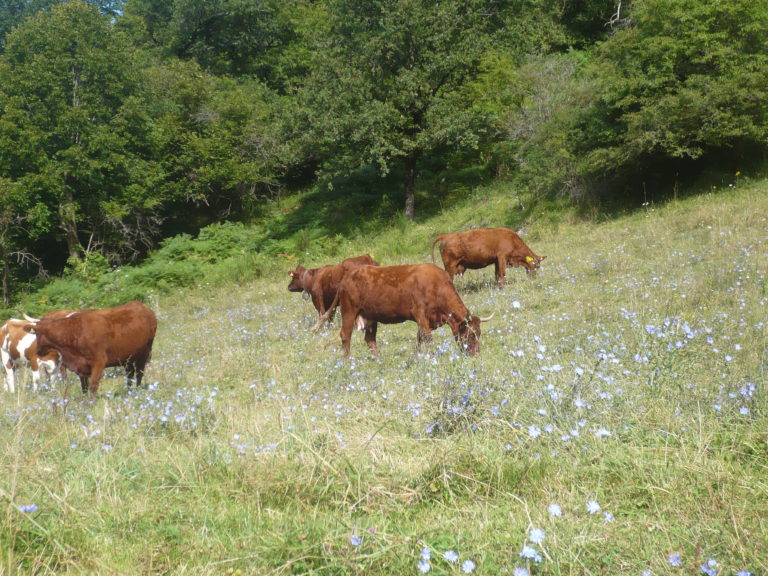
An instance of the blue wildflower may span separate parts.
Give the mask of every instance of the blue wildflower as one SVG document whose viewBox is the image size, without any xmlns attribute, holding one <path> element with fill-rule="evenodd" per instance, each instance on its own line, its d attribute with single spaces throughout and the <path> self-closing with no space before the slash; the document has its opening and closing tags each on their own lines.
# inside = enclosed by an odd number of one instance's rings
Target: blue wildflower
<svg viewBox="0 0 768 576">
<path fill-rule="evenodd" d="M 589 500 L 586 505 L 587 510 L 589 514 L 594 514 L 598 513 L 601 509 L 601 508 L 599 504 L 596 500 Z"/>
<path fill-rule="evenodd" d="M 706 563 L 701 565 L 701 571 L 708 576 L 717 576 L 718 571 L 717 568 L 718 564 L 715 560 L 710 558 Z"/>
<path fill-rule="evenodd" d="M 529 573 L 527 569 L 522 567 L 515 567 L 513 571 L 513 576 L 529 576 Z"/>
<path fill-rule="evenodd" d="M 359 547 L 362 543 L 362 538 L 356 535 L 352 535 L 350 538 L 350 542 L 352 546 Z"/>
<path fill-rule="evenodd" d="M 470 559 L 466 559 L 462 564 L 462 569 L 463 573 L 468 574 L 470 574 L 475 570 L 476 566 L 475 562 Z"/>
<path fill-rule="evenodd" d="M 26 513 L 30 513 L 34 512 L 38 510 L 38 506 L 35 504 L 30 504 L 28 505 L 22 505 L 18 506 L 18 508 L 21 512 Z"/>
<path fill-rule="evenodd" d="M 543 560 L 541 556 L 536 549 L 528 545 L 525 545 L 520 553 L 520 557 L 527 559 L 532 560 L 537 563 L 539 563 Z"/>
<path fill-rule="evenodd" d="M 669 555 L 669 564 L 673 567 L 678 567 L 682 564 L 682 560 L 679 554 L 677 553 L 673 553 Z"/>
<path fill-rule="evenodd" d="M 541 529 L 537 528 L 533 528 L 529 533 L 529 538 L 532 542 L 536 544 L 540 544 L 544 540 L 545 536 L 545 532 Z"/>
<path fill-rule="evenodd" d="M 431 566 L 428 560 L 424 559 L 421 559 L 418 564 L 418 569 L 420 573 L 424 574 L 428 573 L 431 569 Z"/>
<path fill-rule="evenodd" d="M 553 503 L 549 505 L 547 509 L 549 514 L 554 517 L 558 517 L 562 515 L 562 511 L 561 507 L 557 504 Z"/>
<path fill-rule="evenodd" d="M 457 553 L 453 550 L 447 550 L 443 555 L 444 559 L 449 562 L 451 563 L 455 563 L 458 559 L 459 557 Z"/>
<path fill-rule="evenodd" d="M 740 570 L 742 571 L 737 572 L 736 576 L 752 576 L 751 573 L 745 570 Z"/>
<path fill-rule="evenodd" d="M 431 551 L 429 547 L 424 547 L 421 552 L 419 557 L 423 560 L 430 560 L 431 558 Z"/>
</svg>

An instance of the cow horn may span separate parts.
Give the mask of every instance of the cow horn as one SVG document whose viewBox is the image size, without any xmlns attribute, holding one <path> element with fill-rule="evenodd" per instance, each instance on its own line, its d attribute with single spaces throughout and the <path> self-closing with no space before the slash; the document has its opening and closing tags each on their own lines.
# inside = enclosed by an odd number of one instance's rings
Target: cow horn
<svg viewBox="0 0 768 576">
<path fill-rule="evenodd" d="M 481 317 L 479 319 L 480 322 L 486 322 L 491 320 L 495 314 L 495 312 L 493 312 L 490 316 L 484 317 L 485 318 Z"/>
<path fill-rule="evenodd" d="M 40 321 L 40 319 L 38 318 L 34 318 L 30 316 L 25 313 L 23 313 L 23 315 L 24 319 L 31 323 L 36 323 Z"/>
</svg>

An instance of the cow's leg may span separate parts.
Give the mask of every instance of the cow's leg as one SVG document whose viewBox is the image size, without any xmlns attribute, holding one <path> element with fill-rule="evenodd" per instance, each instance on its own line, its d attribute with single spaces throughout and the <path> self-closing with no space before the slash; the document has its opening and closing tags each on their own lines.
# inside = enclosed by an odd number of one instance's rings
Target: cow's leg
<svg viewBox="0 0 768 576">
<path fill-rule="evenodd" d="M 5 391 L 13 393 L 15 392 L 15 379 L 13 362 L 8 351 L 4 349 L 0 349 L 0 357 L 6 372 L 5 377 Z"/>
<path fill-rule="evenodd" d="M 420 353 L 424 345 L 429 346 L 432 340 L 432 331 L 427 321 L 423 320 L 417 322 L 418 326 L 417 339 L 417 348 Z"/>
<path fill-rule="evenodd" d="M 32 378 L 33 390 L 36 392 L 38 389 L 38 385 L 40 378 L 40 371 L 39 369 L 37 370 L 32 370 Z"/>
<path fill-rule="evenodd" d="M 59 365 L 56 361 L 50 360 L 40 360 L 39 362 L 41 367 L 43 368 L 46 374 L 48 380 L 51 384 L 55 383 L 59 374 L 60 374 Z"/>
<path fill-rule="evenodd" d="M 458 268 L 457 264 L 449 259 L 448 258 L 447 262 L 445 258 L 443 259 L 444 265 L 444 269 L 449 275 L 452 281 L 457 272 L 457 268 Z"/>
<path fill-rule="evenodd" d="M 88 387 L 88 393 L 91 398 L 94 399 L 96 398 L 100 380 L 103 374 L 105 367 L 105 363 L 100 363 L 92 366 L 90 374 L 87 381 Z"/>
<path fill-rule="evenodd" d="M 495 271 L 496 281 L 499 287 L 503 289 L 505 282 L 506 258 L 502 256 L 497 258 L 495 265 Z"/>
<path fill-rule="evenodd" d="M 32 375 L 33 390 L 36 392 L 38 389 L 38 385 L 40 378 L 40 365 L 36 358 L 32 357 L 34 358 L 29 359 L 29 364 L 31 369 Z"/>
<path fill-rule="evenodd" d="M 136 363 L 134 359 L 130 359 L 125 365 L 126 377 L 126 384 L 129 389 L 131 388 L 135 380 L 137 369 Z"/>
<path fill-rule="evenodd" d="M 417 348 L 420 353 L 425 347 L 428 348 L 430 347 L 432 340 L 432 336 L 431 331 L 425 331 L 419 328 L 417 336 Z"/>
<path fill-rule="evenodd" d="M 364 339 L 370 349 L 374 355 L 378 354 L 376 338 L 378 322 L 368 322 L 365 327 L 365 335 Z"/>
<path fill-rule="evenodd" d="M 12 366 L 12 362 L 10 368 L 6 363 L 5 368 L 6 372 L 5 383 L 5 390 L 14 394 L 15 390 L 15 373 L 13 365 Z"/>
<path fill-rule="evenodd" d="M 313 294 L 311 297 L 314 306 L 318 312 L 322 316 L 326 311 L 326 309 L 322 297 Z"/>
<path fill-rule="evenodd" d="M 79 376 L 79 377 L 81 385 L 81 390 L 84 395 L 88 393 L 88 376 L 81 376 L 83 375 Z"/>
<path fill-rule="evenodd" d="M 133 358 L 132 361 L 127 364 L 126 369 L 128 380 L 128 387 L 130 388 L 133 379 L 135 378 L 135 384 L 138 389 L 141 385 L 145 367 L 149 359 L 149 353 L 141 353 Z M 151 341 L 149 345 L 151 346 Z"/>
<path fill-rule="evenodd" d="M 345 357 L 350 356 L 351 339 L 357 314 L 357 312 L 348 312 L 342 309 L 342 325 L 340 331 L 340 335 Z"/>
<path fill-rule="evenodd" d="M 137 360 L 135 367 L 135 376 L 136 380 L 135 380 L 137 388 L 141 387 L 141 385 L 144 375 L 144 368 L 147 361 L 146 357 L 140 364 Z"/>
</svg>

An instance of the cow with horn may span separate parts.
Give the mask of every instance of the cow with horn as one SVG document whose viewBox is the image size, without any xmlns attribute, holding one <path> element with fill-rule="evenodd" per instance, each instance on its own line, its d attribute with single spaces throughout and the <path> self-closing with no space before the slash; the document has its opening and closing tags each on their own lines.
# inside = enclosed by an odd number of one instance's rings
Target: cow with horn
<svg viewBox="0 0 768 576">
<path fill-rule="evenodd" d="M 432 331 L 443 325 L 448 324 L 459 347 L 469 355 L 477 355 L 480 350 L 481 323 L 490 319 L 472 315 L 459 296 L 448 274 L 433 264 L 417 264 L 379 267 L 366 266 L 350 271 L 344 278 L 328 311 L 321 316 L 313 331 L 317 332 L 333 313 L 337 305 L 341 308 L 342 324 L 340 335 L 345 356 L 349 356 L 351 335 L 355 327 L 365 332 L 365 340 L 372 352 L 377 353 L 376 335 L 378 323 L 392 324 L 413 321 L 418 325 L 417 343 L 420 349 L 422 344 L 430 341 Z"/>
</svg>

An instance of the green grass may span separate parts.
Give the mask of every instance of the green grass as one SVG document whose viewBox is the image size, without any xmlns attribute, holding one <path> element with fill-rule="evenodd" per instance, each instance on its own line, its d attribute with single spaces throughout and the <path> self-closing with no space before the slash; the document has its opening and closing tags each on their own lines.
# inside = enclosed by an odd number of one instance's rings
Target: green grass
<svg viewBox="0 0 768 576">
<path fill-rule="evenodd" d="M 492 268 L 468 272 L 456 285 L 470 309 L 481 315 L 497 313 L 484 330 L 479 358 L 460 357 L 447 328 L 436 332 L 429 355 L 416 354 L 414 323 L 379 327 L 380 357 L 370 357 L 360 334 L 353 335 L 351 360 L 342 359 L 337 323 L 317 336 L 309 331 L 317 316 L 310 303 L 287 291 L 287 272 L 296 262 L 323 263 L 309 245 L 250 276 L 242 269 L 234 277 L 175 291 L 153 291 L 149 299 L 161 322 L 145 389 L 128 393 L 120 373 L 104 380 L 95 403 L 83 402 L 77 385 L 0 396 L 1 465 L 0 574 L 417 574 L 421 550 L 431 548 L 430 574 L 461 574 L 464 560 L 475 562 L 474 574 L 504 575 L 522 567 L 535 575 L 700 574 L 700 565 L 714 558 L 720 575 L 768 573 L 768 406 L 766 397 L 768 183 L 755 183 L 726 193 L 692 198 L 604 223 L 582 222 L 564 215 L 531 215 L 501 189 L 481 189 L 467 202 L 421 223 L 394 222 L 389 230 L 337 242 L 338 258 L 369 252 L 384 264 L 429 260 L 429 242 L 438 233 L 480 225 L 522 225 L 533 251 L 548 256 L 536 281 L 513 269 L 504 291 L 492 287 Z M 541 562 L 521 558 L 524 545 L 533 546 Z M 540 545 L 529 541 L 533 527 L 546 533 Z M 449 549 L 459 554 L 456 564 L 442 558 Z M 669 565 L 673 552 L 683 558 L 680 568 Z M 594 499 L 601 511 L 590 514 L 586 504 Z M 560 517 L 547 512 L 552 503 L 562 508 Z"/>
</svg>

